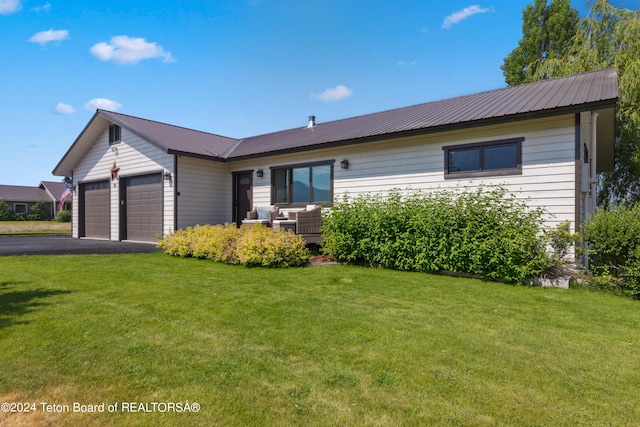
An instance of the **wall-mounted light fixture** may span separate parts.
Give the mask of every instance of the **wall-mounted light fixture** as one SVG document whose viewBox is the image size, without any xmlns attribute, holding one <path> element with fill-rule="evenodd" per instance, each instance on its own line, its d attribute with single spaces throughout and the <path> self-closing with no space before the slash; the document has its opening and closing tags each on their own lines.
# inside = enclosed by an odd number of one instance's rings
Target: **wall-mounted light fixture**
<svg viewBox="0 0 640 427">
<path fill-rule="evenodd" d="M 345 157 L 340 163 L 342 169 L 348 169 L 349 167 L 349 162 Z"/>
<path fill-rule="evenodd" d="M 262 178 L 264 175 L 264 171 L 262 169 L 258 169 L 256 172 L 257 177 Z"/>
<path fill-rule="evenodd" d="M 171 181 L 172 179 L 172 175 L 169 171 L 165 171 L 163 175 L 163 179 L 166 181 Z"/>
<path fill-rule="evenodd" d="M 116 156 L 118 156 L 119 152 L 118 148 L 114 146 L 112 146 L 111 149 L 112 152 L 115 153 Z"/>
</svg>

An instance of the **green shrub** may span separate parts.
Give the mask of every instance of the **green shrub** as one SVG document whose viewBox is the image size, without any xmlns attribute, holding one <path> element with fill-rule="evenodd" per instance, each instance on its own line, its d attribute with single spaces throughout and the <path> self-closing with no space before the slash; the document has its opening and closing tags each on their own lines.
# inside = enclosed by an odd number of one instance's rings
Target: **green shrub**
<svg viewBox="0 0 640 427">
<path fill-rule="evenodd" d="M 236 243 L 236 252 L 240 263 L 247 266 L 274 267 L 292 267 L 306 265 L 309 261 L 309 252 L 304 241 L 301 237 L 290 232 L 281 231 L 275 232 L 265 227 L 255 224 L 256 225 L 241 228 L 242 233 Z"/>
<path fill-rule="evenodd" d="M 9 221 L 14 219 L 14 215 L 9 205 L 6 201 L 2 200 L 0 200 L 0 221 Z"/>
<path fill-rule="evenodd" d="M 159 241 L 157 245 L 165 253 L 176 256 L 187 257 L 193 256 L 193 251 L 192 242 L 196 236 L 195 228 L 189 227 L 186 229 L 178 230 L 171 234 L 167 235 Z"/>
<path fill-rule="evenodd" d="M 71 211 L 67 210 L 62 210 L 57 213 L 55 219 L 56 222 L 71 222 L 72 218 Z"/>
<path fill-rule="evenodd" d="M 198 258 L 203 258 L 231 264 L 237 264 L 238 259 L 235 253 L 235 241 L 240 237 L 240 230 L 233 224 L 224 224 L 226 225 L 206 226 L 198 226 L 192 229 L 192 235 L 190 240 L 190 244 L 192 253 L 189 255 Z"/>
<path fill-rule="evenodd" d="M 165 253 L 177 256 L 203 258 L 230 264 L 242 264 L 248 266 L 275 267 L 286 267 L 301 266 L 307 264 L 309 260 L 309 252 L 302 237 L 286 231 L 274 232 L 269 228 L 263 227 L 258 224 L 237 228 L 234 224 L 210 225 L 191 227 L 166 236 L 157 244 Z"/>
<path fill-rule="evenodd" d="M 333 209 L 323 217 L 323 251 L 339 261 L 362 263 L 395 269 L 427 272 L 448 271 L 479 275 L 486 278 L 520 281 L 540 273 L 550 266 L 550 262 L 545 250 L 545 237 L 542 231 L 543 209 L 531 209 L 501 187 L 473 190 L 440 190 L 427 193 L 416 191 L 404 196 L 397 189 L 386 195 L 362 195 L 350 199 L 347 195 L 335 203 Z"/>
<path fill-rule="evenodd" d="M 49 209 L 47 205 L 44 201 L 39 201 L 32 206 L 31 205 L 30 211 L 31 213 L 27 215 L 27 220 L 34 221 L 44 221 L 50 219 L 49 213 Z"/>
<path fill-rule="evenodd" d="M 585 253 L 588 257 L 590 273 L 596 278 L 591 282 L 598 287 L 607 287 L 618 288 L 624 293 L 640 300 L 640 204 L 633 205 L 617 207 L 610 210 L 600 210 L 592 216 L 583 224 L 582 233 L 582 239 L 586 246 Z"/>
<path fill-rule="evenodd" d="M 579 242 L 580 238 L 578 233 L 570 233 L 570 225 L 569 221 L 564 221 L 556 227 L 551 229 L 546 232 L 547 239 L 552 251 L 551 258 L 554 264 L 559 264 L 563 262 L 573 246 L 574 249 Z"/>
</svg>

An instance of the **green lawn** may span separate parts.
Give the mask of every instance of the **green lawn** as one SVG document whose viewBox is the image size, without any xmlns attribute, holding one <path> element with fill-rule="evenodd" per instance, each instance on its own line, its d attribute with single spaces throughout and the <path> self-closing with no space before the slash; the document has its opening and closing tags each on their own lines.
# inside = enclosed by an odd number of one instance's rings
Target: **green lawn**
<svg viewBox="0 0 640 427">
<path fill-rule="evenodd" d="M 35 403 L 35 412 L 21 415 L 0 412 L 0 425 L 63 425 L 346 426 L 450 425 L 455 426 L 638 426 L 640 413 L 640 303 L 603 293 L 513 286 L 466 279 L 347 266 L 319 266 L 285 270 L 252 269 L 154 253 L 112 256 L 0 257 L 0 402 Z M 105 404 L 105 413 L 73 413 L 73 403 L 85 405 Z M 170 403 L 186 404 L 199 403 L 199 412 L 166 412 Z M 153 409 L 157 412 L 134 412 L 130 409 Z M 43 410 L 66 409 L 70 412 L 54 413 Z M 109 405 L 117 405 L 117 411 L 108 414 Z"/>
<path fill-rule="evenodd" d="M 0 221 L 0 236 L 7 235 L 71 235 L 71 223 L 63 223 L 52 221 Z"/>
</svg>

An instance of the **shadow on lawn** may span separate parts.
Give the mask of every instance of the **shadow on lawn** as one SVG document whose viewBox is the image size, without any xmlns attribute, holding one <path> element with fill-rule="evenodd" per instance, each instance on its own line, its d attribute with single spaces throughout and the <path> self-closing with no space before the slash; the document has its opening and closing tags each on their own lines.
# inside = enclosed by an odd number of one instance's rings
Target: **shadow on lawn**
<svg viewBox="0 0 640 427">
<path fill-rule="evenodd" d="M 23 320 L 19 320 L 19 317 L 50 304 L 44 301 L 45 299 L 53 296 L 71 293 L 73 291 L 39 289 L 31 290 L 17 290 L 16 288 L 20 285 L 29 283 L 27 282 L 0 282 L 0 329 L 2 329 L 17 324 L 26 324 L 30 322 Z"/>
</svg>

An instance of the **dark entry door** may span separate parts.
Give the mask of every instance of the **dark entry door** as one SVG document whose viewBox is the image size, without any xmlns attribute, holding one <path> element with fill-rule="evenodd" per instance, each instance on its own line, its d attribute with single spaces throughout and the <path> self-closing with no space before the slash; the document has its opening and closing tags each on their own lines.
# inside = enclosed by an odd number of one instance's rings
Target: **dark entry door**
<svg viewBox="0 0 640 427">
<path fill-rule="evenodd" d="M 241 222 L 246 216 L 247 211 L 251 210 L 252 196 L 252 178 L 253 174 L 252 171 L 245 171 L 241 172 L 233 172 L 233 184 L 234 188 L 233 193 L 233 204 L 234 208 L 233 213 L 233 221 L 240 227 Z"/>
</svg>

